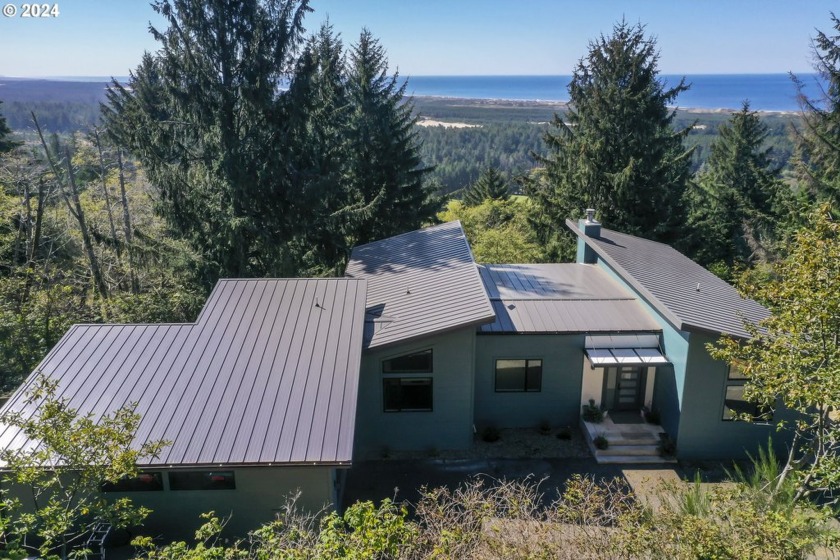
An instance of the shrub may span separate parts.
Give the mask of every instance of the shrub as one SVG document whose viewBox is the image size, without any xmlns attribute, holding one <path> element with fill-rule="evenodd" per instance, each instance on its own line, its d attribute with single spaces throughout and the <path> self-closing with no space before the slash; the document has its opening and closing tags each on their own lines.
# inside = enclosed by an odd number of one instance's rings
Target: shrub
<svg viewBox="0 0 840 560">
<path fill-rule="evenodd" d="M 497 442 L 500 438 L 500 433 L 499 429 L 492 425 L 488 425 L 483 429 L 482 433 L 482 437 L 483 441 L 488 442 Z"/>
<path fill-rule="evenodd" d="M 544 419 L 540 422 L 539 427 L 540 434 L 547 435 L 551 433 L 551 425 L 549 421 Z"/>
<path fill-rule="evenodd" d="M 556 437 L 561 440 L 570 440 L 572 437 L 572 432 L 571 428 L 567 426 L 562 426 L 564 427 L 559 428 L 558 433 L 557 431 Z"/>
<path fill-rule="evenodd" d="M 660 435 L 660 441 L 658 445 L 658 449 L 661 456 L 666 457 L 671 457 L 675 456 L 676 450 L 676 443 L 667 433 L 663 432 Z"/>
<path fill-rule="evenodd" d="M 594 437 L 593 443 L 596 448 L 600 450 L 605 450 L 609 448 L 609 443 L 606 437 L 602 434 Z"/>
<path fill-rule="evenodd" d="M 604 416 L 604 414 L 600 407 L 596 406 L 594 399 L 589 399 L 588 404 L 583 406 L 583 410 L 582 417 L 584 421 L 595 423 L 602 423 Z"/>
</svg>

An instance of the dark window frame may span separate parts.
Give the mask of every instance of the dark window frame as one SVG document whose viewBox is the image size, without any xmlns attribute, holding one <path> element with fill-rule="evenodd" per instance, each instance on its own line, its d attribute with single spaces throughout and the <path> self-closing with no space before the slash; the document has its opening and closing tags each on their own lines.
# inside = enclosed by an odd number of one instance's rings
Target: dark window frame
<svg viewBox="0 0 840 560">
<path fill-rule="evenodd" d="M 434 412 L 434 382 L 432 376 L 414 376 L 390 375 L 383 378 L 383 412 L 388 413 L 415 412 Z M 402 388 L 405 382 L 413 382 L 422 381 L 427 382 L 429 395 L 429 406 L 421 408 L 413 408 L 404 406 L 403 401 Z M 395 407 L 389 405 L 389 391 L 388 386 L 393 385 L 396 380 L 400 388 L 400 403 Z M 405 385 L 411 386 L 411 383 L 405 383 Z M 415 385 L 420 386 L 420 384 L 414 383 Z"/>
<path fill-rule="evenodd" d="M 768 424 L 772 422 L 773 417 L 772 412 L 765 410 L 758 404 L 744 400 L 742 395 L 740 402 L 745 403 L 741 411 L 735 410 L 727 405 L 727 401 L 732 399 L 728 399 L 729 392 L 731 388 L 741 388 L 742 391 L 748 380 L 746 376 L 740 373 L 740 366 L 736 363 L 727 365 L 727 373 L 724 384 L 722 409 L 721 414 L 721 421 L 726 422 L 731 422 L 746 421 L 739 415 L 748 414 L 752 419 L 751 423 L 760 424 Z"/>
<path fill-rule="evenodd" d="M 497 393 L 542 393 L 543 365 L 544 360 L 541 358 L 496 358 L 494 365 L 494 391 Z M 510 362 L 512 361 L 520 361 L 524 362 L 524 375 L 522 381 L 522 389 L 499 389 L 499 362 Z M 529 389 L 529 373 L 531 366 L 531 362 L 539 362 L 539 374 L 538 387 L 535 389 Z"/>
<path fill-rule="evenodd" d="M 382 373 L 386 375 L 419 373 L 424 374 L 429 374 L 433 373 L 434 367 L 434 356 L 432 347 L 423 349 L 389 357 L 382 360 L 380 369 Z M 416 356 L 428 354 L 428 367 L 420 367 L 422 368 L 411 367 L 399 369 L 389 368 L 385 365 L 401 359 L 410 359 Z"/>
<path fill-rule="evenodd" d="M 160 471 L 141 471 L 134 477 L 125 478 L 120 480 L 115 483 L 103 482 L 101 486 L 102 491 L 107 493 L 122 492 L 152 492 L 164 490 L 163 481 L 163 473 Z"/>
<path fill-rule="evenodd" d="M 169 488 L 172 491 L 207 491 L 236 490 L 235 474 L 233 470 L 217 469 L 211 470 L 177 470 L 168 472 Z"/>
</svg>

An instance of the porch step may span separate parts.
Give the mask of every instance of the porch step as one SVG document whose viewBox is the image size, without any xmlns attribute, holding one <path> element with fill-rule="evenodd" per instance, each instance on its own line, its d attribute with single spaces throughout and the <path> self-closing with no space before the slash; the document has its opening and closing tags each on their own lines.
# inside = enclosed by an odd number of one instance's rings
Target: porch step
<svg viewBox="0 0 840 560">
<path fill-rule="evenodd" d="M 620 463 L 643 464 L 672 464 L 678 462 L 673 458 L 664 458 L 660 456 L 638 455 L 596 455 L 596 462 L 600 464 L 616 464 Z"/>
<path fill-rule="evenodd" d="M 611 444 L 607 449 L 601 450 L 597 450 L 598 456 L 609 456 L 613 455 L 626 456 L 659 456 L 659 452 L 658 445 L 654 444 L 630 444 L 623 440 L 620 444 Z"/>
</svg>

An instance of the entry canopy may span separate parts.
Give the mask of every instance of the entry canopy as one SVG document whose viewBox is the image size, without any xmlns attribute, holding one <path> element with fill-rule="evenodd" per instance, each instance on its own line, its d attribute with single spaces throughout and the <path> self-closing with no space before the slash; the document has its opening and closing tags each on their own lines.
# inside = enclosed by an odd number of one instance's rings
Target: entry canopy
<svg viewBox="0 0 840 560">
<path fill-rule="evenodd" d="M 592 367 L 627 366 L 656 366 L 670 363 L 667 357 L 663 355 L 659 348 L 658 335 L 605 335 L 603 336 L 587 336 L 585 340 L 585 351 Z"/>
</svg>

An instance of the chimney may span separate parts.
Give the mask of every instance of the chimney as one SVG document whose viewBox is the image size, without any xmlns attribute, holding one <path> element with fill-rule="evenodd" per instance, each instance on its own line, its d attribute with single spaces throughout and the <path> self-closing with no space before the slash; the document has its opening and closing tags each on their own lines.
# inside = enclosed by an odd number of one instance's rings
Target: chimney
<svg viewBox="0 0 840 560">
<path fill-rule="evenodd" d="M 579 229 L 588 237 L 599 239 L 601 231 L 601 224 L 595 218 L 595 210 L 589 207 L 586 211 L 586 218 L 579 220 Z M 594 251 L 583 238 L 578 238 L 577 243 L 577 262 L 582 263 L 593 264 L 597 262 L 597 255 Z"/>
</svg>

